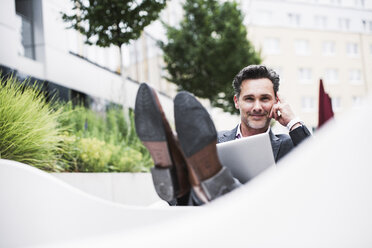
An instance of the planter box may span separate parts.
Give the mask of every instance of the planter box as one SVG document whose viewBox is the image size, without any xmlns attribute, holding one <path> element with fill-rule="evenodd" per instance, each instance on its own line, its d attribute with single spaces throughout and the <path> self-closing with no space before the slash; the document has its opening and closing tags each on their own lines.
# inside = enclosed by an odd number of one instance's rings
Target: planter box
<svg viewBox="0 0 372 248">
<path fill-rule="evenodd" d="M 155 191 L 150 173 L 51 173 L 52 175 L 69 184 L 85 192 L 107 200 L 128 205 L 145 206 L 156 204 L 167 204 L 159 198 Z"/>
</svg>

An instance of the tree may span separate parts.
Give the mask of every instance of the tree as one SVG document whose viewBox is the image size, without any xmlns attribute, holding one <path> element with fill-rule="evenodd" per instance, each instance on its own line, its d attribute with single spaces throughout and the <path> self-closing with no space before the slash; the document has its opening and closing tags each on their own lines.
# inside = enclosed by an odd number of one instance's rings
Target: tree
<svg viewBox="0 0 372 248">
<path fill-rule="evenodd" d="M 116 0 L 71 0 L 74 4 L 73 10 L 74 14 L 70 15 L 66 13 L 62 13 L 62 19 L 66 22 L 70 24 L 69 28 L 73 28 L 85 36 L 85 42 L 90 45 L 96 45 L 102 47 L 107 47 L 111 45 L 117 46 L 120 51 L 120 65 L 122 74 L 125 79 L 123 72 L 122 53 L 121 48 L 123 44 L 128 44 L 131 40 L 135 40 L 139 38 L 143 29 L 153 21 L 157 19 L 161 10 L 166 6 L 166 0 Z"/>
<path fill-rule="evenodd" d="M 233 101 L 233 96 L 232 81 L 235 75 L 244 67 L 250 64 L 259 64 L 261 61 L 259 54 L 255 51 L 253 46 L 247 39 L 247 32 L 243 22 L 243 16 L 236 2 L 226 2 L 221 4 L 216 0 L 186 0 L 184 7 L 185 15 L 178 28 L 165 25 L 168 39 L 167 43 L 160 42 L 160 46 L 164 53 L 164 58 L 166 65 L 166 69 L 169 75 L 166 79 L 174 83 L 178 86 L 178 90 L 187 90 L 202 98 L 208 98 L 213 106 L 220 107 L 225 111 L 232 113 L 236 113 Z"/>
<path fill-rule="evenodd" d="M 75 13 L 71 15 L 64 13 L 62 15 L 62 19 L 66 22 L 70 24 L 69 28 L 72 28 L 78 31 L 86 37 L 86 43 L 90 45 L 94 44 L 101 47 L 107 47 L 114 44 L 120 48 L 123 44 L 127 44 L 131 41 L 139 38 L 143 29 L 153 21 L 157 19 L 161 10 L 166 6 L 166 0 L 141 0 L 143 1 L 129 0 L 125 1 L 121 0 L 71 0 L 74 4 L 73 9 Z"/>
</svg>

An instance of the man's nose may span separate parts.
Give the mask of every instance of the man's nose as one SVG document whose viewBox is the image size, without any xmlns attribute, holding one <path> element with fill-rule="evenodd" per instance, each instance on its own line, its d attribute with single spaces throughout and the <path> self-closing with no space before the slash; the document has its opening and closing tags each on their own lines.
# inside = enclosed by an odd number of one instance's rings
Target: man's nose
<svg viewBox="0 0 372 248">
<path fill-rule="evenodd" d="M 262 108 L 261 104 L 259 100 L 256 100 L 254 103 L 253 110 L 256 111 L 261 111 L 262 109 Z"/>
</svg>

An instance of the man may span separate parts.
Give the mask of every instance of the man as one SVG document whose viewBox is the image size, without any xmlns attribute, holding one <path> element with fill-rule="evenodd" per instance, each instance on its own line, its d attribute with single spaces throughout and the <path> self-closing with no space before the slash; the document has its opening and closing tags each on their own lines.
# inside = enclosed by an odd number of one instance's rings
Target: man
<svg viewBox="0 0 372 248">
<path fill-rule="evenodd" d="M 282 134 L 280 135 L 274 135 L 271 130 L 269 131 L 274 157 L 276 162 L 307 137 L 310 136 L 310 133 L 301 120 L 295 116 L 288 103 L 283 100 L 278 93 L 279 85 L 279 76 L 273 70 L 261 65 L 251 65 L 242 69 L 236 76 L 233 81 L 235 107 L 240 111 L 240 117 L 241 121 L 239 125 L 230 131 L 224 131 L 219 133 L 218 138 L 219 143 L 266 132 L 268 130 L 272 117 L 282 125 L 288 128 L 290 136 Z"/>
<path fill-rule="evenodd" d="M 156 191 L 160 197 L 172 205 L 200 205 L 207 203 L 240 186 L 240 182 L 233 178 L 229 170 L 222 166 L 218 158 L 216 149 L 217 139 L 217 134 L 214 124 L 205 108 L 188 92 L 179 92 L 174 101 L 174 109 L 177 138 L 173 133 L 163 111 L 155 91 L 145 84 L 141 84 L 137 94 L 135 109 L 135 121 L 137 134 L 152 156 L 155 166 L 151 171 Z M 218 138 L 219 142 L 224 142 L 239 137 L 252 135 L 264 132 L 268 129 L 270 121 L 273 117 L 284 125 L 288 125 L 291 130 L 292 141 L 287 135 L 276 136 L 270 133 L 275 160 L 283 156 L 310 134 L 303 124 L 295 118 L 293 113 L 288 105 L 277 100 L 277 92 L 280 78 L 272 71 L 263 66 L 247 66 L 235 77 L 233 85 L 236 92 L 234 99 L 236 107 L 241 111 L 241 123 L 233 130 L 221 133 Z"/>
</svg>

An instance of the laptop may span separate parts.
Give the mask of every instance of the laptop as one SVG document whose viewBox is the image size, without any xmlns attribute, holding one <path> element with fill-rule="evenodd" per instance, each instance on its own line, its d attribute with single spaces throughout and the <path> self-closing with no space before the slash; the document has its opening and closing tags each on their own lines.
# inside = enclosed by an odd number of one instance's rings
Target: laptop
<svg viewBox="0 0 372 248">
<path fill-rule="evenodd" d="M 266 169 L 276 164 L 272 150 L 269 133 L 270 128 L 264 133 L 255 135 L 217 144 L 217 151 L 220 161 L 225 167 L 229 168 L 233 176 L 238 179 L 242 183 L 246 183 Z"/>
</svg>

